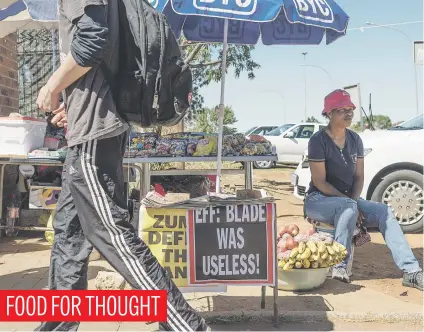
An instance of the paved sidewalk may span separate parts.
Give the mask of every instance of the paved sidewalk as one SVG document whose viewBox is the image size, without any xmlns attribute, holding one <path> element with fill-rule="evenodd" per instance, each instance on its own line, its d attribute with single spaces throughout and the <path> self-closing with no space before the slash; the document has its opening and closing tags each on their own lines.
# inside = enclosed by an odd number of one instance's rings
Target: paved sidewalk
<svg viewBox="0 0 424 332">
<path fill-rule="evenodd" d="M 328 279 L 322 288 L 315 291 L 305 293 L 279 292 L 279 310 L 285 322 L 299 322 L 320 320 L 335 321 L 369 321 L 382 320 L 387 322 L 404 320 L 413 322 L 422 321 L 423 305 L 402 301 L 396 298 L 356 284 L 345 284 Z M 50 252 L 50 247 L 42 240 L 38 238 L 11 241 L 3 238 L 0 243 L 0 289 L 41 289 L 47 286 L 47 280 Z M 273 292 L 271 288 L 267 288 L 266 308 L 264 312 L 260 307 L 260 287 L 235 287 L 228 287 L 228 292 L 222 294 L 212 293 L 192 293 L 185 295 L 193 307 L 204 313 L 205 317 L 217 323 L 221 323 L 254 320 L 258 317 L 263 320 L 270 321 L 272 314 Z M 148 325 L 140 323 L 85 323 L 81 324 L 81 330 L 92 331 L 119 331 L 152 330 L 156 328 L 156 324 Z M 90 263 L 89 274 L 89 288 L 94 290 L 94 281 L 99 271 L 113 271 L 106 261 L 101 260 Z M 1 323 L 0 331 L 33 330 L 38 323 Z"/>
</svg>

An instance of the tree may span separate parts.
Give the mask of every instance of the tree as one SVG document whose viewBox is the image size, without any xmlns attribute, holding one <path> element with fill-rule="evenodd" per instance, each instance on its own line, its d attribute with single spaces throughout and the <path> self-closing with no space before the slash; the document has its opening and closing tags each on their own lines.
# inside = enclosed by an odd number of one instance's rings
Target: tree
<svg viewBox="0 0 424 332">
<path fill-rule="evenodd" d="M 313 116 L 309 117 L 308 117 L 305 122 L 308 123 L 319 123 L 320 121 Z"/>
<path fill-rule="evenodd" d="M 381 130 L 388 129 L 392 127 L 392 123 L 391 118 L 385 115 L 374 115 L 372 118 L 372 126 L 373 126 L 375 130 Z M 352 126 L 352 129 L 356 131 L 360 131 L 360 122 L 358 122 Z M 364 119 L 364 129 L 371 129 L 370 125 L 366 119 Z"/>
<path fill-rule="evenodd" d="M 218 119 L 217 108 L 205 108 L 197 113 L 190 125 L 190 129 L 199 132 L 214 133 L 218 133 Z M 234 112 L 232 108 L 228 106 L 224 108 L 223 133 L 225 135 L 233 134 L 237 132 L 236 128 L 230 127 L 237 122 Z"/>
<path fill-rule="evenodd" d="M 203 110 L 203 98 L 199 91 L 202 87 L 206 86 L 212 82 L 217 82 L 221 80 L 222 43 L 213 44 L 203 43 L 192 43 L 181 37 L 180 42 L 186 61 L 188 61 L 192 70 L 193 78 L 193 97 L 191 111 L 189 115 L 189 119 L 198 112 Z M 252 52 L 255 48 L 249 45 L 229 45 L 227 57 L 226 73 L 230 68 L 234 70 L 235 77 L 239 78 L 242 73 L 247 73 L 248 79 L 254 79 L 256 70 L 260 68 L 260 65 L 252 59 Z"/>
<path fill-rule="evenodd" d="M 392 127 L 392 122 L 390 118 L 388 116 L 384 115 L 375 115 L 377 116 L 373 116 L 373 125 L 375 129 L 387 129 L 391 127 Z"/>
</svg>

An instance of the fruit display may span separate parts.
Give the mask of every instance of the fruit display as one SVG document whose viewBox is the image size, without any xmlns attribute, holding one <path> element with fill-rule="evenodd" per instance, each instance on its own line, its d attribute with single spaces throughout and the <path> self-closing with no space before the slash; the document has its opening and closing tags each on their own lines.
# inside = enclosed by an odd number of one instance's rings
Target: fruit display
<svg viewBox="0 0 424 332">
<path fill-rule="evenodd" d="M 198 157 L 207 156 L 217 156 L 218 134 L 194 133 L 189 132 L 185 133 L 177 133 L 161 136 L 153 132 L 147 133 L 141 133 L 131 132 L 128 147 L 126 153 L 126 157 L 152 157 L 157 156 L 161 157 L 190 156 Z M 272 154 L 272 145 L 263 137 L 259 135 L 253 135 L 247 139 L 244 134 L 239 133 L 223 136 L 223 145 L 222 156 L 263 156 Z"/>
<path fill-rule="evenodd" d="M 278 256 L 278 267 L 284 270 L 299 269 L 313 269 L 330 267 L 343 261 L 347 254 L 346 248 L 342 245 L 333 240 L 332 235 L 324 232 L 317 232 L 312 228 L 304 232 L 300 233 L 298 226 L 294 224 L 289 226 L 285 226 L 279 233 L 277 238 Z"/>
<path fill-rule="evenodd" d="M 233 135 L 225 135 L 223 138 L 223 156 L 249 156 L 268 155 L 272 155 L 272 147 L 271 143 L 266 140 L 263 136 L 257 135 L 251 135 L 248 139 L 242 134 L 238 133 Z"/>
</svg>

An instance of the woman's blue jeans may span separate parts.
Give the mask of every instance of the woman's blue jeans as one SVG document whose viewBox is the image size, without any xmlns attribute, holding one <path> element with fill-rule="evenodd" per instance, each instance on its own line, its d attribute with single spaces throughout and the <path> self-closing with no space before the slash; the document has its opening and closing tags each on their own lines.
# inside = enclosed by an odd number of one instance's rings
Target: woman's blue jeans
<svg viewBox="0 0 424 332">
<path fill-rule="evenodd" d="M 305 211 L 307 216 L 312 219 L 319 222 L 329 224 L 335 227 L 335 240 L 343 245 L 350 251 L 352 240 L 360 210 L 364 217 L 364 225 L 367 227 L 378 227 L 385 240 L 388 247 L 396 264 L 403 272 L 410 273 L 416 272 L 421 270 L 419 264 L 412 251 L 403 233 L 397 220 L 388 206 L 382 203 L 378 203 L 359 199 L 358 202 L 348 198 L 329 197 L 317 192 L 307 195 L 305 202 Z M 350 252 L 341 265 L 345 268 L 350 256 Z"/>
</svg>

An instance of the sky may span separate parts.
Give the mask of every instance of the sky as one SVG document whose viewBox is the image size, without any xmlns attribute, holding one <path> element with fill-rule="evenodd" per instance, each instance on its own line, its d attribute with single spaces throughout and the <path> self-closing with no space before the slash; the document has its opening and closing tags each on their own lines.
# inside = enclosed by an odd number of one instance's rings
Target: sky
<svg viewBox="0 0 424 332">
<path fill-rule="evenodd" d="M 367 21 L 379 24 L 389 24 L 416 21 L 423 21 L 423 0 L 338 0 L 337 2 L 350 17 L 348 29 L 347 35 L 326 46 L 325 41 L 319 46 L 265 46 L 259 43 L 252 55 L 254 60 L 261 65 L 254 80 L 249 80 L 245 74 L 236 80 L 231 70 L 226 80 L 225 105 L 232 106 L 238 121 L 234 126 L 241 131 L 257 125 L 280 125 L 286 123 L 296 123 L 305 119 L 305 81 L 302 52 L 307 52 L 306 63 L 312 67 L 306 67 L 306 108 L 307 116 L 314 116 L 320 120 L 324 97 L 334 89 L 360 83 L 362 106 L 368 114 L 369 95 L 372 94 L 372 110 L 374 115 L 387 115 L 395 122 L 409 119 L 417 114 L 414 70 L 416 70 L 419 94 L 419 112 L 423 113 L 423 66 L 413 66 L 413 48 L 410 40 L 399 32 L 386 28 L 369 28 L 362 31 L 354 29 L 365 25 Z M 206 105 L 211 107 L 219 104 L 220 92 L 220 83 L 213 83 L 201 90 Z M 423 40 L 423 23 L 394 26 L 406 33 L 411 40 Z M 321 69 L 311 66 L 319 66 L 328 72 L 331 78 Z"/>
</svg>

